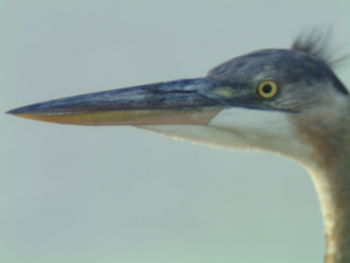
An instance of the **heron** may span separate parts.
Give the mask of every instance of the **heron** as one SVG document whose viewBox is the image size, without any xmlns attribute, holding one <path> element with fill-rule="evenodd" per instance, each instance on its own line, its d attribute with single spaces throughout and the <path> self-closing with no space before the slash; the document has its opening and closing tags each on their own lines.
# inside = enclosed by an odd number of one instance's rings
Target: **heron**
<svg viewBox="0 0 350 263">
<path fill-rule="evenodd" d="M 37 120 L 64 124 L 87 125 L 130 125 L 172 137 L 215 146 L 238 149 L 254 149 L 272 152 L 287 156 L 302 164 L 308 172 L 316 188 L 322 211 L 327 246 L 324 263 L 350 263 L 350 98 L 348 90 L 335 73 L 333 62 L 326 54 L 319 40 L 314 37 L 298 37 L 290 49 L 263 49 L 233 58 L 215 67 L 202 77 L 190 78 L 98 92 L 52 100 L 17 108 L 7 112 L 17 116 Z"/>
</svg>

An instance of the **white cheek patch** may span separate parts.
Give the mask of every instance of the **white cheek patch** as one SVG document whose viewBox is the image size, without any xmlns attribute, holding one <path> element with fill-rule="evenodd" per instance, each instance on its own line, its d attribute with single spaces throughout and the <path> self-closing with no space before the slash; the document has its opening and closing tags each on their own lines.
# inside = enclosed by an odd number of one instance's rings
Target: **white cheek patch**
<svg viewBox="0 0 350 263">
<path fill-rule="evenodd" d="M 245 141 L 249 147 L 272 151 L 294 156 L 295 157 L 301 154 L 308 154 L 309 152 L 301 142 L 297 134 L 295 127 L 288 117 L 288 113 L 275 111 L 257 110 L 242 108 L 229 108 L 221 111 L 209 122 L 209 126 L 217 127 L 229 130 L 236 135 L 237 138 Z"/>
<path fill-rule="evenodd" d="M 232 130 L 236 132 L 240 132 L 247 136 L 264 137 L 279 137 L 283 135 L 289 135 L 294 134 L 294 128 L 290 121 L 286 118 L 286 113 L 282 112 L 269 111 L 248 109 L 244 108 L 228 108 L 230 109 L 225 109 L 219 112 L 209 123 L 210 126 L 220 127 Z"/>
<path fill-rule="evenodd" d="M 197 143 L 207 144 L 220 147 L 234 149 L 259 149 L 277 152 L 296 158 L 303 158 L 308 156 L 310 152 L 307 146 L 300 142 L 292 122 L 288 118 L 287 113 L 270 111 L 255 110 L 240 108 L 225 109 L 220 112 L 206 125 L 146 125 L 137 127 L 159 133 L 174 138 L 188 140 Z"/>
</svg>

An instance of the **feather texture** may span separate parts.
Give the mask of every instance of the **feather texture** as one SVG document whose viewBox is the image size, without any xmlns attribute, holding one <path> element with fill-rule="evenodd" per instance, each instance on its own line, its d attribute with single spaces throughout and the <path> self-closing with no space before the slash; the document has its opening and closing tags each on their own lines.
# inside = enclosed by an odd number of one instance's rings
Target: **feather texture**
<svg viewBox="0 0 350 263">
<path fill-rule="evenodd" d="M 314 28 L 310 31 L 301 33 L 294 41 L 292 45 L 291 49 L 307 53 L 309 55 L 322 61 L 330 67 L 334 69 L 338 67 L 342 63 L 346 60 L 350 58 L 350 55 L 340 55 L 334 54 L 335 52 L 334 47 L 333 49 L 331 44 L 332 34 L 332 29 L 330 26 L 327 30 L 323 30 L 319 28 Z"/>
</svg>

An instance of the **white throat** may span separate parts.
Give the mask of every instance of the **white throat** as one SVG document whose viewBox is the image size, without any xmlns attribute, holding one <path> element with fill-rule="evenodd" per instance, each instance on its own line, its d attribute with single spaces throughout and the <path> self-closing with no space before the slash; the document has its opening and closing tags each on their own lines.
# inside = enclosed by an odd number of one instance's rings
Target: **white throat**
<svg viewBox="0 0 350 263">
<path fill-rule="evenodd" d="M 214 146 L 235 149 L 259 149 L 281 153 L 289 156 L 293 158 L 300 157 L 301 154 L 306 155 L 302 158 L 307 158 L 311 150 L 306 147 L 299 139 L 295 128 L 288 117 L 288 113 L 273 111 L 256 110 L 244 108 L 228 108 L 221 111 L 206 125 L 155 125 L 139 126 L 141 128 L 153 131 L 168 136 L 179 139 L 189 140 L 196 143 L 208 144 Z"/>
</svg>

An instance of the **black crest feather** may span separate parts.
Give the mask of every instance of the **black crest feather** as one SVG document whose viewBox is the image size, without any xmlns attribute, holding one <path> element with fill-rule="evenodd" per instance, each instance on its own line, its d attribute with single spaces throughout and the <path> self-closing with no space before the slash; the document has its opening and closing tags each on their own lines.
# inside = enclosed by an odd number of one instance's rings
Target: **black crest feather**
<svg viewBox="0 0 350 263">
<path fill-rule="evenodd" d="M 331 46 L 332 34 L 332 29 L 330 28 L 327 30 L 320 30 L 319 28 L 315 28 L 308 32 L 303 32 L 297 37 L 293 43 L 291 49 L 299 51 L 304 52 L 322 61 L 330 67 L 334 69 L 339 66 L 339 65 L 350 57 L 349 55 L 341 56 L 334 55 L 335 52 Z"/>
</svg>

